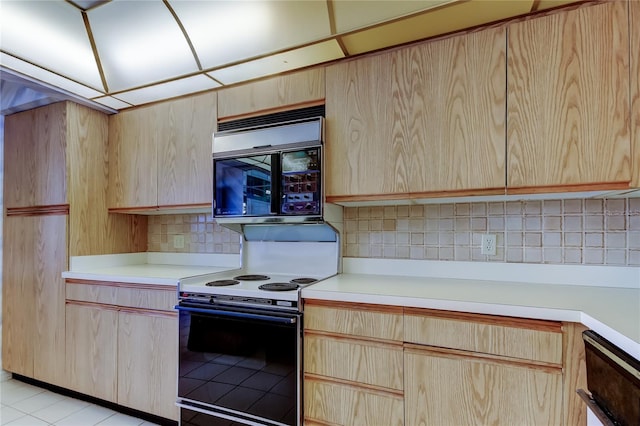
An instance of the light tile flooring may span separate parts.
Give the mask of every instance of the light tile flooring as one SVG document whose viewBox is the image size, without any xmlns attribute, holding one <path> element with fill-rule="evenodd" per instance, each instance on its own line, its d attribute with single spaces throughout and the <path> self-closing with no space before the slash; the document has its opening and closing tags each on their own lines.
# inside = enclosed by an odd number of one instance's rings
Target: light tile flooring
<svg viewBox="0 0 640 426">
<path fill-rule="evenodd" d="M 107 426 L 151 426 L 155 424 L 120 413 L 104 407 L 80 400 L 75 399 L 35 386 L 13 379 L 8 372 L 0 371 L 0 425 L 21 426 L 90 426 L 94 425 Z"/>
</svg>

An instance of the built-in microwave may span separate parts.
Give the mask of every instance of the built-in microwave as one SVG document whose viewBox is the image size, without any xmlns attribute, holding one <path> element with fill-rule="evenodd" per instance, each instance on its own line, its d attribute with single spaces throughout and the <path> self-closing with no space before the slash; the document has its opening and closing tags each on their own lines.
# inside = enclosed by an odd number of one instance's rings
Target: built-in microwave
<svg viewBox="0 0 640 426">
<path fill-rule="evenodd" d="M 213 215 L 218 223 L 288 223 L 317 222 L 322 220 L 323 207 L 322 147 L 324 128 L 324 118 L 318 117 L 270 125 L 215 133 L 213 137 Z"/>
</svg>

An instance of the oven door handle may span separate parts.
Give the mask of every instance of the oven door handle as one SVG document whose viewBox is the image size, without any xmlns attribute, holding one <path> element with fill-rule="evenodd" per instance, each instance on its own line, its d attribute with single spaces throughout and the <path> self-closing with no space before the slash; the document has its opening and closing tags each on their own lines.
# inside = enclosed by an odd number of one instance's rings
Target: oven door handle
<svg viewBox="0 0 640 426">
<path fill-rule="evenodd" d="M 181 311 L 198 313 L 224 316 L 240 318 L 274 322 L 275 323 L 290 324 L 294 324 L 298 321 L 296 316 L 291 317 L 277 316 L 265 315 L 239 311 L 232 311 L 212 309 L 187 307 L 176 305 L 175 309 Z"/>
</svg>

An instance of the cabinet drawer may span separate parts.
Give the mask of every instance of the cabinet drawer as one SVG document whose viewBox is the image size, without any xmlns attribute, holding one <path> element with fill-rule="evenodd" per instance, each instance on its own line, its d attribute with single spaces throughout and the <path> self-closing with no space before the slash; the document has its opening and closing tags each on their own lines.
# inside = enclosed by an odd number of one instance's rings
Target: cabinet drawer
<svg viewBox="0 0 640 426">
<path fill-rule="evenodd" d="M 453 312 L 447 313 L 418 309 L 405 309 L 404 324 L 406 342 L 483 353 L 556 364 L 562 364 L 562 326 L 559 322 L 459 313 Z"/>
<path fill-rule="evenodd" d="M 137 308 L 145 309 L 173 311 L 175 306 L 177 297 L 175 288 L 168 286 L 148 286 L 145 288 L 141 285 L 122 283 L 104 283 L 96 284 L 89 282 L 74 280 L 66 280 L 66 299 L 70 300 Z"/>
<path fill-rule="evenodd" d="M 402 307 L 396 307 L 360 304 L 325 302 L 324 301 L 306 301 L 304 315 L 305 329 L 344 334 L 356 336 L 388 340 L 403 341 L 403 332 Z"/>
<path fill-rule="evenodd" d="M 404 422 L 404 405 L 402 395 L 393 395 L 348 385 L 309 378 L 305 377 L 304 384 L 304 402 L 305 424 L 358 425 L 377 425 L 402 426 Z"/>
<path fill-rule="evenodd" d="M 394 345 L 335 337 L 310 332 L 305 334 L 304 341 L 305 358 L 304 363 L 304 371 L 308 373 L 345 380 L 397 390 L 403 390 L 403 349 L 400 344 Z"/>
</svg>

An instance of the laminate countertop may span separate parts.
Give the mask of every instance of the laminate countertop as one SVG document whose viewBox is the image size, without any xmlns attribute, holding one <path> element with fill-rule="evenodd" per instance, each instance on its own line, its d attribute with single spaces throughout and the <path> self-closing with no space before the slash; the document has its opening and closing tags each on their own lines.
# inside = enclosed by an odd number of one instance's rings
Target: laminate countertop
<svg viewBox="0 0 640 426">
<path fill-rule="evenodd" d="M 432 271 L 436 276 L 427 276 L 430 264 L 418 263 L 420 271 L 413 275 L 411 270 L 416 270 L 415 263 L 381 261 L 374 263 L 361 259 L 345 260 L 342 273 L 305 288 L 301 292 L 303 299 L 314 299 L 423 308 L 582 323 L 636 358 L 640 360 L 640 277 L 640 268 L 600 269 L 568 270 L 556 267 L 543 269 L 544 265 L 536 265 L 537 274 L 531 274 L 531 266 L 478 265 L 450 264 L 446 271 L 440 270 Z M 563 275 L 566 271 L 570 273 L 569 283 L 562 285 Z M 515 272 L 523 274 L 512 280 L 505 277 Z M 470 278 L 477 274 L 481 279 Z M 492 273 L 486 268 L 494 268 Z M 579 285 L 582 280 L 587 285 Z M 618 281 L 621 287 L 614 286 Z M 485 279 L 493 277 L 501 279 Z"/>
</svg>

